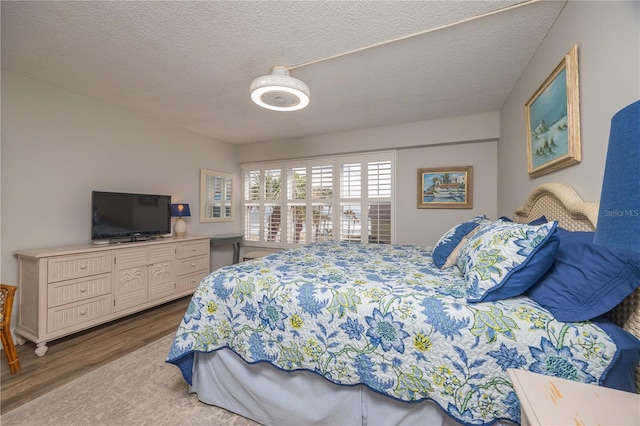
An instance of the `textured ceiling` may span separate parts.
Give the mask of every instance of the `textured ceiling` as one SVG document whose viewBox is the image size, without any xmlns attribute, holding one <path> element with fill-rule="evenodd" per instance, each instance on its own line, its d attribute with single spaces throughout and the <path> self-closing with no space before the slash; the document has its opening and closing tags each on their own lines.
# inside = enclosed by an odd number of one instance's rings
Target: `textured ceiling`
<svg viewBox="0 0 640 426">
<path fill-rule="evenodd" d="M 86 1 L 1 1 L 2 68 L 235 144 L 269 141 L 499 110 L 505 99 L 563 7 L 564 1 L 536 2 L 477 19 L 468 19 L 522 2 L 513 1 L 390 1 L 361 2 L 341 1 L 214 1 L 136 1 L 128 2 Z M 276 112 L 260 108 L 249 100 L 249 85 L 254 78 L 269 73 L 274 64 L 291 67 L 423 31 L 462 21 L 466 22 L 355 53 L 294 68 L 290 74 L 310 85 L 311 104 L 298 112 Z"/>
</svg>

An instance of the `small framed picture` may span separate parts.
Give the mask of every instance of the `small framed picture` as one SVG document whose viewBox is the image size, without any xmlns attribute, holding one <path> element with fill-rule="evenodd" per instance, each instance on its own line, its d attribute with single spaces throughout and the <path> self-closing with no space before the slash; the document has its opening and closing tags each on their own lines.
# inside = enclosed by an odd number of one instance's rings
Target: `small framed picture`
<svg viewBox="0 0 640 426">
<path fill-rule="evenodd" d="M 527 141 L 528 172 L 531 177 L 537 177 L 577 163 L 581 161 L 578 69 L 577 50 L 577 45 L 574 45 L 567 55 L 525 105 Z"/>
<path fill-rule="evenodd" d="M 450 167 L 424 168 L 418 169 L 418 197 L 417 208 L 426 208 L 471 209 L 473 198 L 473 166 L 463 166 L 459 167 Z"/>
</svg>

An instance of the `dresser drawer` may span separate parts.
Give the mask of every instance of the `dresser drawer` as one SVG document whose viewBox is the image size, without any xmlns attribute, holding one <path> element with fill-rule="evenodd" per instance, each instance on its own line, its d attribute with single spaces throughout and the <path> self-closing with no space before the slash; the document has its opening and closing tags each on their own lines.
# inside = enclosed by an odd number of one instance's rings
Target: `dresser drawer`
<svg viewBox="0 0 640 426">
<path fill-rule="evenodd" d="M 52 333 L 67 328 L 77 326 L 82 329 L 81 325 L 98 318 L 108 316 L 112 313 L 112 294 L 106 294 L 95 298 L 54 308 L 48 309 L 47 328 L 47 332 Z"/>
<path fill-rule="evenodd" d="M 78 255 L 55 257 L 48 259 L 48 283 L 52 283 L 60 281 L 107 273 L 112 272 L 113 264 L 113 251 L 101 251 L 94 253 L 89 253 Z"/>
<path fill-rule="evenodd" d="M 149 248 L 149 263 L 155 263 L 168 260 L 174 260 L 176 256 L 176 244 L 162 244 L 164 245 L 153 246 Z"/>
<path fill-rule="evenodd" d="M 176 291 L 180 293 L 186 290 L 195 290 L 203 278 L 208 275 L 208 271 L 202 271 L 182 277 L 178 279 Z"/>
<path fill-rule="evenodd" d="M 201 241 L 178 243 L 178 259 L 182 259 L 192 257 L 204 255 L 209 253 L 209 239 Z"/>
<path fill-rule="evenodd" d="M 206 256 L 197 257 L 181 260 L 178 263 L 178 276 L 180 276 L 200 271 L 206 271 L 208 274 L 209 264 L 209 258 Z"/>
<path fill-rule="evenodd" d="M 98 296 L 111 293 L 112 289 L 112 273 L 99 275 L 54 283 L 48 285 L 48 307 L 51 308 L 61 305 L 88 299 Z"/>
</svg>

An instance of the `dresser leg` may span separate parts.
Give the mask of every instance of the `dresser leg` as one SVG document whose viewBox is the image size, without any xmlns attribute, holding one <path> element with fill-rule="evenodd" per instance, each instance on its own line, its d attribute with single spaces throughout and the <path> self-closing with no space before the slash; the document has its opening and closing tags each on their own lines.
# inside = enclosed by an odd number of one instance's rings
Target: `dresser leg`
<svg viewBox="0 0 640 426">
<path fill-rule="evenodd" d="M 39 342 L 41 343 L 37 343 L 37 346 L 35 352 L 38 357 L 42 357 L 43 356 L 47 353 L 48 349 L 47 345 L 46 347 L 47 342 Z"/>
</svg>

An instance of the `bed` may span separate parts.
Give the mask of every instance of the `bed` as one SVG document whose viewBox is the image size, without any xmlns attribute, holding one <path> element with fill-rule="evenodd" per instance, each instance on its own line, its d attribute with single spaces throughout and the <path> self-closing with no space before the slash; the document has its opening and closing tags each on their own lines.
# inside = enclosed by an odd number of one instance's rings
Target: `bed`
<svg viewBox="0 0 640 426">
<path fill-rule="evenodd" d="M 558 290 L 569 275 L 559 265 L 561 258 L 571 264 L 577 253 L 591 265 L 599 264 L 589 258 L 600 254 L 578 252 L 573 244 L 582 244 L 595 228 L 598 212 L 596 203 L 585 203 L 568 185 L 552 183 L 536 188 L 512 217 L 493 220 L 478 216 L 453 228 L 433 247 L 398 245 L 364 245 L 335 242 L 313 244 L 219 269 L 205 278 L 197 289 L 176 334 L 167 361 L 179 367 L 186 381 L 202 402 L 219 406 L 266 425 L 332 424 L 337 425 L 428 424 L 468 424 L 521 423 L 519 403 L 508 378 L 507 369 L 517 368 L 630 391 L 640 388 L 634 375 L 640 357 L 639 258 L 607 258 L 605 271 L 579 265 L 571 273 L 594 274 L 600 280 L 594 290 L 598 297 L 570 293 L 576 289 Z M 572 300 L 558 299 L 557 291 L 566 292 Z M 610 272 L 625 267 L 625 273 Z"/>
</svg>

